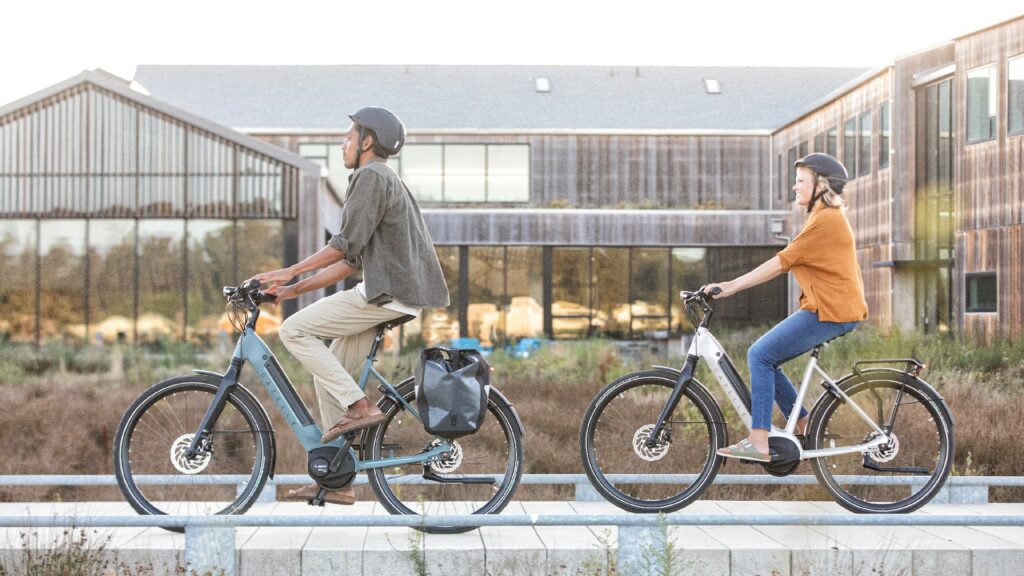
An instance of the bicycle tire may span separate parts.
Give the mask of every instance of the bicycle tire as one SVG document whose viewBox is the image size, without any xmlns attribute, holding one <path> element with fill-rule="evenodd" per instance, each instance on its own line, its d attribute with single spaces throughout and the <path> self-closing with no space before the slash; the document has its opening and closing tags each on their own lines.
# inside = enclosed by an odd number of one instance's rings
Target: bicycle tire
<svg viewBox="0 0 1024 576">
<path fill-rule="evenodd" d="M 812 467 L 818 480 L 841 507 L 856 513 L 907 513 L 916 510 L 931 500 L 944 484 L 952 467 L 954 451 L 953 424 L 948 409 L 940 395 L 924 381 L 896 370 L 876 369 L 845 377 L 835 384 L 883 429 L 887 427 L 895 406 L 895 418 L 889 431 L 896 440 L 870 452 L 814 459 Z M 819 449 L 866 442 L 875 433 L 842 399 L 826 391 L 812 408 L 808 430 L 809 448 Z M 919 482 L 908 479 L 886 482 L 886 478 L 908 477 L 914 475 Z M 903 472 L 891 471 L 902 467 Z"/>
<path fill-rule="evenodd" d="M 118 484 L 127 501 L 139 514 L 150 515 L 180 514 L 197 515 L 222 514 L 243 514 L 255 502 L 272 471 L 275 447 L 271 426 L 264 410 L 248 391 L 239 385 L 228 395 L 225 407 L 214 427 L 212 451 L 208 456 L 190 460 L 184 457 L 183 450 L 198 427 L 220 384 L 220 379 L 202 374 L 169 379 L 155 384 L 138 397 L 123 415 L 116 432 L 113 449 L 113 464 Z M 155 484 L 137 481 L 140 475 L 178 475 L 196 480 L 179 484 Z M 228 477 L 238 483 L 215 484 L 210 482 Z M 180 533 L 182 528 L 171 528 Z"/>
<path fill-rule="evenodd" d="M 367 471 L 369 483 L 381 504 L 391 513 L 401 515 L 434 514 L 491 514 L 500 512 L 510 501 L 522 477 L 524 453 L 520 425 L 512 407 L 493 389 L 488 398 L 488 414 L 480 431 L 454 440 L 462 458 L 428 464 L 433 472 L 447 479 L 465 478 L 471 476 L 497 475 L 496 484 L 449 484 L 432 482 L 422 478 L 425 467 L 422 462 L 387 469 L 373 468 Z M 417 454 L 438 439 L 424 430 L 421 422 L 407 413 L 403 404 L 387 399 L 382 402 L 385 421 L 367 430 L 364 436 L 364 451 L 369 460 Z M 410 377 L 395 388 L 404 400 L 415 406 L 416 392 L 414 380 Z M 418 527 L 428 533 L 461 533 L 471 531 L 474 527 Z M 403 484 L 396 481 L 418 476 L 417 484 Z"/>
<path fill-rule="evenodd" d="M 666 424 L 669 442 L 648 449 L 643 444 L 657 419 L 676 383 L 677 374 L 663 371 L 642 371 L 627 375 L 607 385 L 592 401 L 581 424 L 580 451 L 583 467 L 593 487 L 607 500 L 621 509 L 637 513 L 671 512 L 684 507 L 701 496 L 714 479 L 723 459 L 715 454 L 727 437 L 721 410 L 701 383 L 694 378 L 685 389 L 675 410 Z M 613 481 L 612 475 L 640 475 Z M 686 424 L 685 435 L 678 432 L 679 424 Z M 670 476 L 685 474 L 684 478 Z"/>
</svg>

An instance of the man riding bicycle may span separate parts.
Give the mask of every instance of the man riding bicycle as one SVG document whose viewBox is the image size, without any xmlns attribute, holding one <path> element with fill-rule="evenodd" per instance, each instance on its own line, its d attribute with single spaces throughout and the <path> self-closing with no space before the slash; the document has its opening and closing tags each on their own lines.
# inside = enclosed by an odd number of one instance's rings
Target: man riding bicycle
<svg viewBox="0 0 1024 576">
<path fill-rule="evenodd" d="M 406 315 L 418 316 L 423 308 L 448 307 L 449 295 L 434 247 L 416 201 L 396 172 L 387 163 L 387 158 L 398 153 L 405 141 L 405 127 L 398 117 L 385 108 L 367 107 L 349 116 L 352 121 L 342 147 L 345 168 L 351 169 L 340 230 L 320 251 L 289 267 L 253 276 L 281 301 L 340 282 L 361 268 L 364 280 L 352 289 L 327 296 L 286 319 L 278 333 L 286 348 L 312 373 L 323 425 L 327 429 L 321 440 L 325 444 L 345 434 L 379 424 L 385 416 L 369 401 L 350 374 L 358 369 L 372 345 L 376 325 Z M 327 493 L 326 501 L 341 504 L 355 503 L 352 486 Z M 308 499 L 316 495 L 319 486 L 312 484 L 288 493 L 289 497 Z M 291 285 L 284 285 L 297 275 L 318 270 L 317 274 Z M 321 339 L 334 339 L 329 350 Z"/>
</svg>

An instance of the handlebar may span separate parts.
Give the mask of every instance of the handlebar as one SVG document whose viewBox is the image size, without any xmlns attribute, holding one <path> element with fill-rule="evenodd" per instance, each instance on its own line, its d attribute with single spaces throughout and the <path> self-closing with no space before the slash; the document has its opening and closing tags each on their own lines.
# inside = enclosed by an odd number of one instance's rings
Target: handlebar
<svg viewBox="0 0 1024 576">
<path fill-rule="evenodd" d="M 707 328 L 713 315 L 713 310 L 710 305 L 710 301 L 721 292 L 721 288 L 716 287 L 709 291 L 704 290 L 707 288 L 703 286 L 696 291 L 680 291 L 680 297 L 684 304 L 687 313 L 693 321 L 694 325 L 698 325 Z M 704 316 L 699 318 L 695 309 L 699 307 Z"/>
<path fill-rule="evenodd" d="M 277 300 L 276 296 L 259 290 L 261 284 L 259 280 L 252 279 L 245 282 L 240 286 L 236 287 L 230 286 L 224 286 L 221 291 L 229 301 L 238 302 L 244 302 L 250 305 L 250 307 L 257 307 L 264 303 L 273 303 Z"/>
</svg>

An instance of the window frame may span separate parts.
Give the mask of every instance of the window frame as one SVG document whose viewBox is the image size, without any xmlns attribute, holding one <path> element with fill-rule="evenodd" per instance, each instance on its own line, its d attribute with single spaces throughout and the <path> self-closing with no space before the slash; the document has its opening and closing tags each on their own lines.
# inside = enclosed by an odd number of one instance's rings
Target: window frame
<svg viewBox="0 0 1024 576">
<path fill-rule="evenodd" d="M 998 131 L 998 115 L 999 111 L 998 100 L 998 64 L 994 62 L 967 70 L 965 78 L 966 85 L 964 97 L 965 113 L 965 146 L 989 142 L 997 139 Z M 971 74 L 983 70 L 987 70 L 991 73 L 988 78 L 989 89 L 988 100 L 985 104 L 990 112 L 994 111 L 994 115 L 989 116 L 988 136 L 981 138 L 971 138 L 971 101 L 970 78 Z M 995 105 L 992 104 L 992 98 L 996 99 Z"/>
<path fill-rule="evenodd" d="M 873 164 L 872 159 L 872 135 L 874 127 L 872 111 L 869 109 L 863 111 L 857 115 L 857 129 L 856 136 L 857 158 L 856 164 L 858 177 L 869 175 L 872 171 Z M 867 129 L 865 133 L 865 120 L 867 123 Z M 865 151 L 865 145 L 868 147 Z"/>
<path fill-rule="evenodd" d="M 878 144 L 879 148 L 877 157 L 878 169 L 881 170 L 887 168 L 891 165 L 891 101 L 887 100 L 879 106 L 879 120 L 878 125 L 879 133 Z"/>
<path fill-rule="evenodd" d="M 965 273 L 964 286 L 964 308 L 965 314 L 986 313 L 998 313 L 999 294 L 998 293 L 998 275 L 997 271 L 983 271 L 977 272 Z M 976 287 L 978 284 L 972 284 L 972 281 L 987 280 L 992 279 L 995 296 L 995 302 L 991 307 L 983 306 L 972 306 L 971 301 L 972 287 Z"/>
<path fill-rule="evenodd" d="M 1024 135 L 1024 53 L 1007 58 L 1007 77 L 1006 81 L 1007 93 L 1007 136 L 1012 137 Z M 1021 105 L 1017 112 L 1017 116 L 1020 126 L 1015 130 L 1012 129 L 1013 112 L 1013 100 L 1011 96 L 1011 67 L 1015 62 L 1019 64 L 1022 76 L 1020 79 Z"/>
</svg>

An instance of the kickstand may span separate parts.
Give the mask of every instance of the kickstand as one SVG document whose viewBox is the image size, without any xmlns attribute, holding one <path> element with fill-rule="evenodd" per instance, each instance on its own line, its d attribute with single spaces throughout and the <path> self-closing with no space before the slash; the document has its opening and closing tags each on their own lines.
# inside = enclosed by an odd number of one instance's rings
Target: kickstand
<svg viewBox="0 0 1024 576">
<path fill-rule="evenodd" d="M 322 486 L 320 486 L 316 496 L 313 498 L 307 501 L 310 506 L 318 506 L 323 507 L 325 502 L 326 488 Z"/>
</svg>

